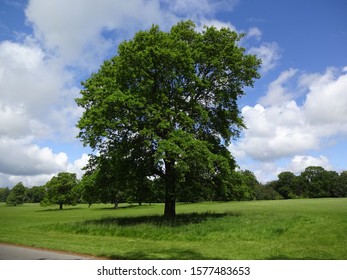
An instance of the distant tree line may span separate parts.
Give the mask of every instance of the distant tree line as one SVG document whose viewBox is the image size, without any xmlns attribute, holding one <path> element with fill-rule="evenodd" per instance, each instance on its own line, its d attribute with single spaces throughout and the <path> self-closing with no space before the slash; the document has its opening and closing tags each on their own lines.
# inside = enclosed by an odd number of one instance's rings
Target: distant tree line
<svg viewBox="0 0 347 280">
<path fill-rule="evenodd" d="M 9 205 L 16 206 L 16 205 L 20 205 L 24 203 L 40 203 L 43 198 L 45 194 L 45 191 L 44 186 L 34 186 L 30 188 L 24 186 L 22 182 L 21 182 L 17 184 L 11 189 L 7 187 L 5 188 L 0 188 L 0 202 L 5 202 Z"/>
<path fill-rule="evenodd" d="M 12 189 L 6 188 L 0 188 L 0 202 L 6 202 L 6 204 L 10 206 L 14 206 L 21 205 L 25 203 L 39 203 L 43 206 L 53 205 L 55 204 L 59 205 L 59 208 L 62 209 L 64 205 L 75 205 L 82 202 L 79 195 L 79 181 L 78 181 L 75 173 L 62 172 L 55 176 L 44 185 L 42 186 L 34 186 L 30 188 L 24 186 L 22 182 L 15 185 Z"/>
<path fill-rule="evenodd" d="M 335 197 L 347 197 L 347 171 L 340 172 L 328 171 L 321 167 L 315 166 L 309 166 L 299 175 L 286 171 L 278 174 L 278 179 L 264 184 L 260 183 L 252 172 L 248 170 L 240 171 L 233 171 L 232 180 L 219 184 L 215 181 L 209 183 L 214 184 L 213 188 L 204 184 L 193 184 L 188 180 L 184 183 L 189 185 L 189 188 L 181 187 L 176 201 L 188 203 L 206 201 L 263 200 Z M 79 203 L 86 203 L 90 205 L 97 203 L 114 203 L 116 209 L 120 202 L 137 203 L 148 203 L 163 202 L 165 198 L 161 178 L 147 178 L 141 182 L 134 180 L 133 185 L 129 186 L 120 185 L 110 173 L 104 172 L 100 175 L 97 171 L 84 174 L 81 180 L 77 180 L 76 174 L 63 172 L 54 177 L 42 186 L 26 187 L 20 182 L 12 188 L 0 188 L 0 202 L 5 202 L 11 206 L 20 205 L 24 203 L 39 203 L 43 206 L 58 205 L 61 210 L 64 205 L 75 205 Z"/>
<path fill-rule="evenodd" d="M 278 175 L 278 180 L 269 183 L 267 184 L 280 194 L 284 199 L 301 198 L 312 198 L 335 197 L 347 197 L 347 171 L 340 172 L 340 174 L 334 171 L 328 171 L 321 167 L 317 166 L 311 166 L 306 168 L 304 172 L 297 176 L 291 172 L 283 172 Z"/>
</svg>

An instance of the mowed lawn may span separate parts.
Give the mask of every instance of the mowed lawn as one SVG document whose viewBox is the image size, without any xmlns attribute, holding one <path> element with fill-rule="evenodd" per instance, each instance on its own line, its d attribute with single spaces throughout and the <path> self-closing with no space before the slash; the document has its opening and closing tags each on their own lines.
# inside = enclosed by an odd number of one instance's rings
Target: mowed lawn
<svg viewBox="0 0 347 280">
<path fill-rule="evenodd" d="M 91 255 L 113 259 L 315 259 L 347 259 L 347 198 L 312 199 L 238 202 L 211 202 L 191 204 L 177 204 L 177 219 L 173 224 L 162 221 L 163 204 L 144 205 L 140 206 L 123 204 L 116 210 L 106 204 L 94 205 L 90 208 L 86 205 L 80 205 L 60 210 L 56 207 L 44 208 L 34 204 L 27 204 L 15 207 L 7 207 L 4 203 L 0 204 L 0 242 L 26 245 Z"/>
</svg>

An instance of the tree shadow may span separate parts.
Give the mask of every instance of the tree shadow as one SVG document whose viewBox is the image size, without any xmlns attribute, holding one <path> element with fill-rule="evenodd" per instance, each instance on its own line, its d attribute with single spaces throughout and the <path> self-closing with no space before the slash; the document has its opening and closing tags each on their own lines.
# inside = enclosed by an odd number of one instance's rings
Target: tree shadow
<svg viewBox="0 0 347 280">
<path fill-rule="evenodd" d="M 132 251 L 122 254 L 118 254 L 104 255 L 100 256 L 103 257 L 114 260 L 197 260 L 216 259 L 220 258 L 209 258 L 205 256 L 200 253 L 193 250 L 171 248 L 169 249 L 165 249 L 151 250 L 150 252 L 140 251 Z"/>
<path fill-rule="evenodd" d="M 70 211 L 84 209 L 81 207 L 75 207 L 73 208 L 62 208 L 64 209 L 54 208 L 55 209 L 51 208 L 47 209 L 36 210 L 35 212 L 56 212 L 54 211 L 61 212 Z"/>
<path fill-rule="evenodd" d="M 170 220 L 165 219 L 163 215 L 136 216 L 132 217 L 109 217 L 101 219 L 95 220 L 88 220 L 82 223 L 92 225 L 99 225 L 108 226 L 106 225 L 130 226 L 144 224 L 148 224 L 158 226 L 168 226 L 177 227 L 186 225 L 190 224 L 194 224 L 203 222 L 209 219 L 213 219 L 222 218 L 228 216 L 238 216 L 242 215 L 238 212 L 230 212 L 218 213 L 210 212 L 198 213 L 195 212 L 191 213 L 177 214 L 175 218 Z"/>
<path fill-rule="evenodd" d="M 99 210 L 118 210 L 134 208 L 145 207 L 152 206 L 154 205 L 148 204 L 137 205 L 135 204 L 130 204 L 128 205 L 122 205 L 117 208 L 116 208 L 112 205 L 99 208 L 99 207 L 92 210 L 98 211 Z M 92 205 L 91 208 L 93 207 Z"/>
</svg>

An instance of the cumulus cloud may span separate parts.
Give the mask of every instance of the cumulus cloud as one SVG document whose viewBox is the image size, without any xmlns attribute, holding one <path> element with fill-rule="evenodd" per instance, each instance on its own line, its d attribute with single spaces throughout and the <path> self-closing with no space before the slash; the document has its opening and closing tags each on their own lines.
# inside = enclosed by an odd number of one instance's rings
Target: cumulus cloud
<svg viewBox="0 0 347 280">
<path fill-rule="evenodd" d="M 100 1 L 96 4 L 94 0 L 77 0 L 73 1 L 65 0 L 54 0 L 49 2 L 42 0 L 31 0 L 26 10 L 26 15 L 29 22 L 33 25 L 35 32 L 35 36 L 41 40 L 46 48 L 56 51 L 65 63 L 82 65 L 86 67 L 92 67 L 95 62 L 99 62 L 111 48 L 115 47 L 113 42 L 103 36 L 103 32 L 114 32 L 115 30 L 126 31 L 128 36 L 133 32 L 139 28 L 147 28 L 155 23 L 161 26 L 171 26 L 177 19 L 174 14 L 161 9 L 159 1 L 146 1 L 142 0 L 122 1 L 104 0 Z M 127 38 L 118 38 L 121 40 Z"/>
<path fill-rule="evenodd" d="M 78 179 L 80 179 L 84 173 L 82 169 L 88 161 L 89 157 L 87 154 L 82 154 L 81 158 L 74 161 L 72 164 L 67 162 L 67 155 L 63 153 L 57 155 L 53 154 L 49 148 L 43 148 L 41 153 L 45 153 L 49 156 L 45 160 L 52 165 L 56 164 L 60 162 L 60 167 L 56 169 L 52 169 L 51 172 L 37 174 L 35 175 L 31 174 L 27 175 L 18 175 L 0 174 L 0 184 L 3 186 L 10 185 L 14 185 L 18 183 L 18 182 L 22 182 L 25 186 L 29 187 L 34 186 L 39 186 L 43 185 L 59 172 L 67 172 L 76 173 Z M 56 161 L 54 163 L 54 159 L 60 158 L 60 160 Z M 38 151 L 41 150 L 37 147 L 33 147 Z M 53 161 L 49 162 L 53 159 Z"/>
<path fill-rule="evenodd" d="M 19 179 L 23 181 L 27 177 L 28 184 L 34 184 L 57 173 L 65 170 L 68 165 L 68 158 L 66 154 L 60 151 L 54 152 L 50 147 L 41 147 L 34 143 L 45 139 L 62 139 L 61 135 L 69 134 L 70 140 L 76 136 L 75 123 L 82 112 L 73 107 L 73 98 L 77 96 L 78 89 L 71 87 L 71 75 L 65 71 L 63 67 L 57 63 L 56 58 L 47 56 L 32 37 L 28 37 L 22 42 L 16 42 L 4 41 L 0 43 L 0 155 L 0 182 L 8 184 L 16 184 L 15 180 Z"/>
<path fill-rule="evenodd" d="M 291 158 L 290 164 L 283 167 L 296 173 L 311 165 L 318 165 L 327 168 L 331 168 L 328 158 L 323 155 L 316 157 L 311 156 L 310 152 L 319 149 L 336 136 L 341 137 L 347 134 L 347 73 L 329 68 L 323 73 L 301 74 L 297 79 L 293 79 L 299 71 L 292 69 L 282 72 L 276 80 L 270 84 L 266 95 L 259 99 L 259 103 L 254 106 L 246 106 L 242 108 L 242 114 L 247 127 L 242 138 L 230 146 L 230 150 L 241 162 L 245 162 L 247 158 L 254 161 L 259 161 L 265 164 Z M 297 93 L 293 92 L 293 88 L 305 92 L 304 100 L 300 106 L 296 101 Z M 262 176 L 264 168 L 258 165 L 256 171 Z M 282 171 L 284 169 L 273 170 L 273 174 Z"/>
<path fill-rule="evenodd" d="M 73 164 L 69 164 L 68 169 L 67 167 L 68 172 L 76 173 L 77 174 L 77 178 L 81 178 L 84 173 L 83 169 L 87 164 L 89 160 L 90 156 L 85 153 L 83 153 L 81 157 L 73 162 Z"/>
<path fill-rule="evenodd" d="M 337 71 L 330 67 L 323 75 L 316 74 L 304 75 L 301 80 L 301 84 L 307 86 L 309 91 L 304 106 L 305 114 L 310 123 L 320 125 L 335 125 L 340 126 L 344 130 L 346 129 L 347 115 L 347 74 L 345 73 L 338 76 Z"/>
<path fill-rule="evenodd" d="M 280 106 L 266 107 L 259 104 L 253 107 L 247 106 L 242 109 L 242 114 L 248 129 L 244 132 L 244 136 L 237 144 L 236 149 L 241 149 L 247 155 L 257 160 L 266 161 L 272 160 L 284 157 L 310 149 L 318 147 L 318 139 L 312 133 L 307 125 L 300 109 L 294 100 Z"/>
<path fill-rule="evenodd" d="M 262 35 L 262 34 L 261 30 L 257 27 L 251 27 L 246 33 L 246 34 L 248 37 L 252 37 L 258 40 L 260 40 L 260 39 Z"/>
<path fill-rule="evenodd" d="M 46 49 L 56 52 L 65 63 L 82 66 L 92 69 L 101 62 L 111 49 L 115 49 L 115 36 L 110 40 L 109 35 L 118 34 L 118 42 L 128 38 L 137 30 L 149 28 L 153 24 L 159 24 L 162 29 L 168 29 L 176 22 L 183 19 L 192 19 L 202 26 L 214 24 L 218 27 L 225 26 L 232 26 L 231 24 L 211 20 L 212 16 L 219 11 L 233 10 L 239 0 L 179 0 L 175 1 L 167 0 L 138 0 L 124 1 L 102 0 L 95 4 L 95 0 L 52 0 L 48 2 L 44 0 L 30 0 L 26 10 L 27 21 L 34 27 L 35 35 Z M 253 28 L 252 33 L 257 31 Z"/>
<path fill-rule="evenodd" d="M 18 108 L 22 108 L 25 112 L 33 116 L 45 109 L 51 104 L 57 101 L 59 94 L 63 87 L 63 81 L 61 77 L 65 75 L 60 69 L 56 68 L 55 64 L 45 58 L 44 52 L 35 44 L 29 40 L 22 43 L 17 43 L 6 41 L 0 43 L 0 84 L 1 100 L 2 104 L 9 104 Z"/>
<path fill-rule="evenodd" d="M 279 105 L 280 105 L 291 100 L 293 100 L 295 93 L 289 91 L 285 86 L 286 82 L 290 80 L 297 72 L 297 69 L 289 69 L 289 70 L 282 72 L 278 78 L 269 85 L 268 91 L 266 95 L 260 98 L 259 103 L 266 106 Z"/>
<path fill-rule="evenodd" d="M 1 172 L 10 175 L 31 175 L 48 174 L 63 171 L 67 164 L 68 156 L 64 153 L 53 153 L 52 149 L 47 147 L 41 148 L 37 145 L 31 144 L 29 139 L 23 139 L 17 140 L 13 139 L 9 139 L 2 137 L 0 140 L 0 150 L 1 154 L 0 163 L 0 168 Z"/>
<path fill-rule="evenodd" d="M 298 155 L 297 155 L 292 158 L 287 170 L 289 170 L 296 174 L 298 174 L 304 171 L 306 167 L 313 166 L 320 166 L 327 170 L 331 170 L 332 168 L 327 157 L 321 155 L 318 157 Z"/>
<path fill-rule="evenodd" d="M 249 51 L 249 53 L 254 54 L 263 61 L 262 62 L 261 70 L 263 73 L 267 73 L 270 70 L 274 68 L 277 64 L 281 56 L 280 53 L 280 49 L 279 45 L 275 42 L 264 42 L 266 43 L 262 43 L 259 47 L 252 47 Z"/>
</svg>

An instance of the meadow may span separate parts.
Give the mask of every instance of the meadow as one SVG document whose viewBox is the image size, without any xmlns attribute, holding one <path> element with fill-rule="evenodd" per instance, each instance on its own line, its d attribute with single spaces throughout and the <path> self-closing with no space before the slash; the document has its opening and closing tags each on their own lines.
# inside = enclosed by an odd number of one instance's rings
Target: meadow
<svg viewBox="0 0 347 280">
<path fill-rule="evenodd" d="M 164 204 L 141 205 L 143 206 L 121 204 L 119 209 L 113 209 L 111 205 L 103 204 L 93 205 L 89 208 L 85 205 L 79 205 L 58 210 L 58 206 L 47 208 L 43 208 L 36 204 L 26 204 L 22 206 L 8 207 L 4 203 L 0 203 L 0 243 L 9 243 L 71 252 L 112 259 L 283 259 L 315 260 L 324 259 L 347 259 L 347 198 L 327 198 L 325 199 L 311 199 L 235 202 L 210 202 L 190 204 L 177 204 L 177 219 L 173 222 L 165 222 L 162 218 Z"/>
</svg>

